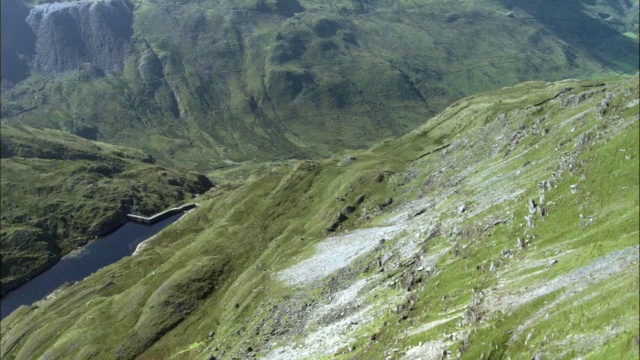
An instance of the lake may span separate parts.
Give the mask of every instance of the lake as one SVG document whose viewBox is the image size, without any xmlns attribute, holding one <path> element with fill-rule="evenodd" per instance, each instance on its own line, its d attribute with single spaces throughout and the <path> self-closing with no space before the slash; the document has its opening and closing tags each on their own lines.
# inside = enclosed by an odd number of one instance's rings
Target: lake
<svg viewBox="0 0 640 360">
<path fill-rule="evenodd" d="M 88 245 L 79 250 L 64 257 L 55 265 L 51 268 L 20 287 L 8 293 L 0 301 L 0 311 L 2 320 L 21 305 L 29 305 L 44 298 L 65 283 L 79 281 L 100 269 L 132 254 L 140 243 L 154 235 L 167 226 L 179 219 L 184 214 L 180 213 L 152 225 L 142 225 L 131 222 L 126 223 L 111 234 Z"/>
</svg>

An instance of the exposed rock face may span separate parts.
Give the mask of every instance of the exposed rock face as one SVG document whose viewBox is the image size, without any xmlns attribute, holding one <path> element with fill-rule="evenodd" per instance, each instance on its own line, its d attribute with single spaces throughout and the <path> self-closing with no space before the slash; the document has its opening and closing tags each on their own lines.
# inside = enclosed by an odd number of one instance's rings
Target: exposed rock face
<svg viewBox="0 0 640 360">
<path fill-rule="evenodd" d="M 38 5 L 33 8 L 26 19 L 36 36 L 34 65 L 41 72 L 52 75 L 77 70 L 83 63 L 90 63 L 103 72 L 108 72 L 122 68 L 132 33 L 132 22 L 133 18 L 131 4 L 123 0 L 102 0 L 93 2 L 79 1 L 75 2 L 55 3 Z"/>
<path fill-rule="evenodd" d="M 24 20 L 29 13 L 29 8 L 18 0 L 3 0 L 1 4 L 1 61 L 2 65 L 1 70 L 1 76 L 2 80 L 7 80 L 13 83 L 17 83 L 27 77 L 29 72 L 28 70 L 27 59 L 33 55 L 35 40 L 35 36 Z"/>
</svg>

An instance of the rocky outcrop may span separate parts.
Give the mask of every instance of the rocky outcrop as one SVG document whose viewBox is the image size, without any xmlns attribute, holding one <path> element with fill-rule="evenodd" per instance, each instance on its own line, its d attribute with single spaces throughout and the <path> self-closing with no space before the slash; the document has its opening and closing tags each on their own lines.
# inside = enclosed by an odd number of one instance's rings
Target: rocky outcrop
<svg viewBox="0 0 640 360">
<path fill-rule="evenodd" d="M 33 54 L 35 43 L 35 36 L 24 20 L 29 13 L 29 8 L 18 0 L 2 0 L 1 5 L 1 79 L 6 80 L 12 83 L 16 83 L 22 80 L 28 76 L 29 72 L 27 61 Z"/>
<path fill-rule="evenodd" d="M 131 4 L 124 0 L 102 0 L 90 2 L 84 1 L 44 4 L 33 7 L 26 20 L 36 37 L 35 44 L 35 55 L 33 64 L 41 72 L 52 75 L 78 70 L 82 64 L 89 63 L 105 73 L 116 70 L 122 69 L 133 31 L 132 26 L 133 17 Z"/>
</svg>

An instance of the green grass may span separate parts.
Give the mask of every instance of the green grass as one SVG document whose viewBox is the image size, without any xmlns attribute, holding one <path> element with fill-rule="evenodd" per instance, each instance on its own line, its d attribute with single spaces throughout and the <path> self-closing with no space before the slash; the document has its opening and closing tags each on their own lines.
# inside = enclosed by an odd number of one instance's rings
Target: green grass
<svg viewBox="0 0 640 360">
<path fill-rule="evenodd" d="M 628 37 L 637 41 L 638 39 L 638 35 L 636 33 L 630 32 L 625 32 L 623 35 Z"/>
<path fill-rule="evenodd" d="M 62 256 L 96 238 L 104 235 L 125 222 L 124 213 L 151 215 L 173 205 L 189 201 L 197 194 L 210 188 L 210 182 L 202 175 L 195 173 L 182 173 L 155 165 L 152 158 L 137 150 L 91 141 L 61 131 L 3 124 L 1 132 L 2 158 L 2 283 L 3 292 L 24 282 L 51 266 Z"/>
<path fill-rule="evenodd" d="M 593 81 L 532 82 L 463 99 L 402 138 L 385 141 L 368 150 L 346 152 L 325 160 L 281 164 L 271 167 L 246 164 L 217 173 L 226 185 L 210 190 L 199 199 L 202 206 L 155 237 L 141 254 L 102 269 L 83 282 L 61 289 L 55 298 L 39 302 L 36 307 L 22 307 L 2 322 L 2 358 L 23 359 L 52 355 L 71 356 L 81 349 L 98 357 L 191 359 L 217 355 L 245 357 L 249 346 L 263 356 L 275 340 L 280 346 L 305 339 L 306 309 L 329 302 L 328 297 L 358 280 L 382 274 L 382 280 L 374 280 L 361 296 L 377 305 L 380 315 L 353 334 L 353 341 L 340 350 L 337 358 L 384 358 L 385 352 L 397 347 L 397 355 L 426 341 L 441 340 L 453 332 L 468 331 L 469 341 L 464 345 L 457 339 L 447 346 L 451 350 L 463 349 L 463 359 L 531 357 L 540 349 L 549 357 L 572 356 L 603 358 L 608 352 L 580 339 L 604 338 L 609 352 L 629 357 L 638 352 L 632 340 L 638 319 L 636 261 L 631 268 L 575 293 L 559 289 L 503 312 L 483 308 L 490 296 L 509 295 L 550 282 L 613 252 L 638 245 L 638 108 L 625 106 L 638 98 L 637 77 L 607 81 L 605 87 L 591 87 Z M 278 281 L 276 272 L 312 255 L 338 213 L 362 194 L 365 200 L 343 225 L 342 232 L 382 224 L 411 201 L 434 199 L 440 203 L 415 221 L 440 223 L 444 232 L 420 246 L 427 256 L 445 250 L 435 267 L 441 272 L 424 280 L 409 292 L 400 284 L 418 265 L 390 267 L 380 273 L 375 256 L 396 251 L 396 243 L 413 232 L 411 228 L 327 279 L 303 289 L 290 288 Z M 477 309 L 479 320 L 469 324 L 457 318 L 408 337 L 407 332 L 424 324 L 454 316 L 470 308 L 473 289 L 484 296 Z M 545 192 L 546 217 L 535 216 L 533 230 L 525 227 L 529 198 L 538 199 L 541 180 L 553 180 L 554 188 Z M 570 96 L 596 90 L 575 107 L 562 105 Z M 613 94 L 607 114 L 599 118 L 597 105 L 607 93 Z M 372 210 L 391 196 L 395 202 L 376 216 Z M 415 297 L 414 309 L 396 313 L 393 309 Z M 525 250 L 516 249 L 516 238 L 532 239 Z M 564 120 L 587 110 L 585 117 L 563 124 Z M 512 342 L 513 331 L 526 324 L 525 331 Z M 535 108 L 536 104 L 552 98 L 566 88 L 573 89 Z M 454 210 L 462 203 L 469 209 L 461 216 Z M 494 203 L 497 198 L 518 191 L 519 195 Z M 583 134 L 591 131 L 588 142 L 577 146 Z M 512 139 L 518 130 L 524 134 L 516 145 Z M 511 219 L 507 224 L 492 225 L 495 219 Z M 506 250 L 514 250 L 513 258 L 500 256 Z M 498 264 L 496 272 L 489 272 L 491 261 Z M 577 193 L 572 195 L 570 185 L 578 183 Z M 545 266 L 553 257 L 559 263 Z M 603 301 L 610 295 L 620 301 Z M 102 287 L 112 278 L 115 285 Z M 431 153 L 449 143 L 451 147 Z M 602 329 L 612 329 L 605 338 Z M 574 154 L 572 168 L 567 161 Z"/>
<path fill-rule="evenodd" d="M 380 1 L 370 4 L 341 1 L 330 2 L 301 1 L 307 10 L 285 20 L 274 1 L 264 1 L 265 11 L 257 11 L 256 1 L 231 1 L 178 4 L 172 1 L 134 2 L 134 28 L 136 40 L 123 72 L 93 79 L 81 72 L 48 80 L 35 75 L 2 93 L 2 116 L 6 121 L 54 128 L 111 143 L 137 148 L 155 156 L 162 164 L 181 169 L 208 172 L 226 166 L 226 162 L 264 161 L 327 157 L 346 149 L 364 149 L 386 138 L 404 135 L 455 101 L 478 92 L 514 85 L 525 80 L 558 80 L 564 78 L 598 78 L 635 73 L 638 69 L 638 41 L 623 34 L 637 33 L 637 17 L 612 3 L 575 1 L 532 4 L 521 1 L 484 2 L 460 1 L 454 4 L 444 1 Z M 141 65 L 156 57 L 162 68 L 154 72 Z M 600 19 L 598 12 L 614 15 L 615 21 Z"/>
</svg>

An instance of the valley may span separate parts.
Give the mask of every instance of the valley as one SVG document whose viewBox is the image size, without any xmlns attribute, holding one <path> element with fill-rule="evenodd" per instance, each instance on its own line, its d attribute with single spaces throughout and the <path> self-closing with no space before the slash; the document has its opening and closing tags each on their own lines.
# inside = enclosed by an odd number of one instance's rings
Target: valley
<svg viewBox="0 0 640 360">
<path fill-rule="evenodd" d="M 532 82 L 463 99 L 406 136 L 383 142 L 368 150 L 348 152 L 325 160 L 300 162 L 271 169 L 258 179 L 243 186 L 219 186 L 199 197 L 201 206 L 154 238 L 139 254 L 102 269 L 82 282 L 59 290 L 55 296 L 30 307 L 21 307 L 2 322 L 2 357 L 16 359 L 53 356 L 87 358 L 191 359 L 236 358 L 373 358 L 436 359 L 445 353 L 464 358 L 522 357 L 526 356 L 607 358 L 612 352 L 625 359 L 637 356 L 638 291 L 638 77 L 609 81 Z"/>
<path fill-rule="evenodd" d="M 182 172 L 155 165 L 152 157 L 137 150 L 92 141 L 56 130 L 34 128 L 21 125 L 16 126 L 3 123 L 0 128 L 1 158 L 1 196 L 2 216 L 0 220 L 2 244 L 2 295 L 14 289 L 54 265 L 63 256 L 97 238 L 108 234 L 127 222 L 126 213 L 149 215 L 190 200 L 196 195 L 204 192 L 214 186 L 205 175 L 192 172 Z"/>
</svg>

